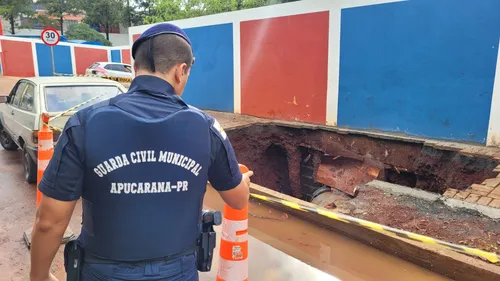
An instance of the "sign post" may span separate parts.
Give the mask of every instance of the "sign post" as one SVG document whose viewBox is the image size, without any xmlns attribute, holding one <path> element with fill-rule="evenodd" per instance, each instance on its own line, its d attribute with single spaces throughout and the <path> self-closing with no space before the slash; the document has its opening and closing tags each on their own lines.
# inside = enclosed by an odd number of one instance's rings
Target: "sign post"
<svg viewBox="0 0 500 281">
<path fill-rule="evenodd" d="M 46 28 L 42 31 L 41 36 L 41 38 L 45 45 L 49 46 L 50 48 L 52 67 L 52 75 L 55 75 L 55 64 L 54 59 L 53 46 L 57 45 L 60 41 L 60 36 L 58 32 L 55 29 L 51 28 Z"/>
</svg>

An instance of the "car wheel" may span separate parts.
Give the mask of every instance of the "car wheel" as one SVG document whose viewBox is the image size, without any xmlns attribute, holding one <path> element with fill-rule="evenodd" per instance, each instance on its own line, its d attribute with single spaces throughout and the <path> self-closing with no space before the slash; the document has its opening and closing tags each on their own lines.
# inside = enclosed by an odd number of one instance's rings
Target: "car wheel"
<svg viewBox="0 0 500 281">
<path fill-rule="evenodd" d="M 26 147 L 26 145 L 25 144 L 23 148 L 24 176 L 26 181 L 31 184 L 36 182 L 37 180 L 37 168 L 36 164 L 31 157 Z"/>
<path fill-rule="evenodd" d="M 14 151 L 17 150 L 17 146 L 16 144 L 5 130 L 3 128 L 1 129 L 0 130 L 0 143 L 2 147 L 6 150 L 10 151 Z"/>
</svg>

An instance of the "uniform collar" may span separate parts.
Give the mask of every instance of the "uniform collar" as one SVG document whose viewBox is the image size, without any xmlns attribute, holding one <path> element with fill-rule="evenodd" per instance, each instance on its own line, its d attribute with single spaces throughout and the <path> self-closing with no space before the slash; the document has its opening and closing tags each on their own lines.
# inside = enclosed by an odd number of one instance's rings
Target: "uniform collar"
<svg viewBox="0 0 500 281">
<path fill-rule="evenodd" d="M 141 75 L 134 78 L 129 89 L 129 93 L 136 92 L 145 92 L 154 95 L 173 96 L 171 95 L 177 96 L 172 85 L 168 82 L 162 79 L 155 76 L 147 75 Z"/>
</svg>

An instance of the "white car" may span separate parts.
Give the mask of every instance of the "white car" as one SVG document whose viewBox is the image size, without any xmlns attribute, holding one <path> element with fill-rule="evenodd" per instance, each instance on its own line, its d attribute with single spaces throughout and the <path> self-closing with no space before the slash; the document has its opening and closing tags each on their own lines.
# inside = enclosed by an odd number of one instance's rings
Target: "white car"
<svg viewBox="0 0 500 281">
<path fill-rule="evenodd" d="M 131 66 L 132 65 L 120 63 L 106 62 L 97 62 L 89 66 L 86 70 L 86 75 L 108 76 L 109 77 L 129 78 L 131 79 L 133 78 Z"/>
<path fill-rule="evenodd" d="M 23 154 L 25 178 L 30 184 L 36 182 L 37 172 L 37 162 L 38 130 L 42 127 L 41 115 L 47 112 L 51 118 L 56 115 L 93 98 L 98 98 L 56 119 L 49 121 L 49 125 L 62 129 L 71 115 L 79 110 L 122 93 L 126 92 L 126 88 L 120 83 L 106 79 L 91 77 L 38 77 L 20 79 L 12 89 L 9 95 L 0 99 L 0 143 L 5 150 L 14 151 L 21 147 Z M 58 140 L 60 132 L 54 130 L 54 144 Z"/>
</svg>

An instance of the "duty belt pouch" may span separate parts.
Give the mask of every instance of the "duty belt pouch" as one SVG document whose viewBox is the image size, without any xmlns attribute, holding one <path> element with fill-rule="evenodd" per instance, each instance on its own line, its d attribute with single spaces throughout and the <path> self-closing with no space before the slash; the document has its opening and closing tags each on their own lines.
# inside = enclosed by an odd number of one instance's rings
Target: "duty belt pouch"
<svg viewBox="0 0 500 281">
<path fill-rule="evenodd" d="M 64 251 L 64 264 L 67 275 L 67 281 L 81 281 L 81 276 L 83 261 L 84 253 L 82 248 L 78 245 L 77 240 L 73 240 L 66 243 Z"/>
</svg>

